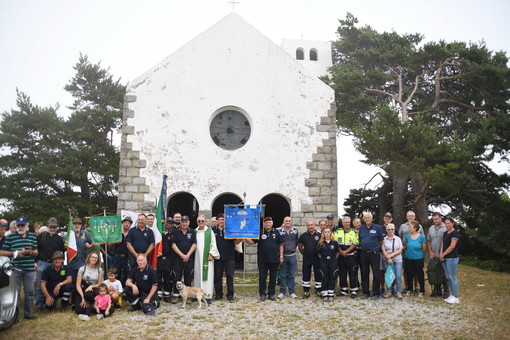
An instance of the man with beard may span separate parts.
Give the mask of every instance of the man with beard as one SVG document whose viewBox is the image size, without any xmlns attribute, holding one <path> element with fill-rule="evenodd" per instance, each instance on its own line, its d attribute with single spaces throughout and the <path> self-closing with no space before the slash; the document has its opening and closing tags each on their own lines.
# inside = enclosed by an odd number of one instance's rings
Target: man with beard
<svg viewBox="0 0 510 340">
<path fill-rule="evenodd" d="M 58 220 L 54 217 L 50 217 L 47 224 L 48 226 L 48 232 L 44 232 L 37 235 L 38 254 L 37 261 L 36 286 L 36 309 L 40 311 L 44 310 L 45 302 L 46 298 L 41 289 L 41 285 L 40 284 L 42 275 L 45 269 L 51 266 L 53 261 L 53 256 L 56 251 L 65 252 L 64 240 L 58 235 Z"/>
<path fill-rule="evenodd" d="M 17 287 L 21 287 L 21 283 L 23 280 L 24 294 L 24 315 L 25 319 L 36 319 L 37 317 L 33 315 L 31 311 L 33 300 L 35 277 L 35 259 L 38 255 L 37 242 L 35 234 L 28 232 L 28 222 L 26 217 L 19 217 L 16 221 L 17 231 L 11 234 L 7 237 L 0 253 L 0 256 L 7 256 L 11 258 L 11 263 L 20 270 L 13 271 Z M 18 292 L 18 298 L 20 301 L 21 288 Z"/>
</svg>

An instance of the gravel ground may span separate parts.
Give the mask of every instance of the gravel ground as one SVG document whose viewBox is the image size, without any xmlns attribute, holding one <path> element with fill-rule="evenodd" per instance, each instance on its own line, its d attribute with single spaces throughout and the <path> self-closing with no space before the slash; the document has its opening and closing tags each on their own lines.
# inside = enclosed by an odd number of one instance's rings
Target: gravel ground
<svg viewBox="0 0 510 340">
<path fill-rule="evenodd" d="M 104 323 L 111 322 L 113 327 L 127 323 L 136 324 L 129 333 L 121 335 L 129 338 L 160 339 L 176 338 L 185 339 L 318 339 L 336 339 L 340 338 L 357 339 L 376 339 L 433 338 L 437 339 L 458 337 L 467 338 L 465 329 L 468 321 L 463 319 L 460 305 L 448 305 L 442 299 L 412 296 L 399 300 L 395 298 L 383 299 L 376 301 L 345 298 L 337 298 L 331 302 L 325 302 L 315 296 L 305 300 L 301 298 L 292 299 L 287 295 L 283 300 L 260 302 L 254 293 L 237 293 L 234 303 L 225 300 L 215 301 L 207 308 L 198 309 L 198 302 L 190 303 L 183 309 L 181 304 L 173 305 L 164 302 L 155 316 L 145 316 L 141 312 L 131 313 L 123 312 L 117 313 L 110 319 L 98 321 Z"/>
</svg>

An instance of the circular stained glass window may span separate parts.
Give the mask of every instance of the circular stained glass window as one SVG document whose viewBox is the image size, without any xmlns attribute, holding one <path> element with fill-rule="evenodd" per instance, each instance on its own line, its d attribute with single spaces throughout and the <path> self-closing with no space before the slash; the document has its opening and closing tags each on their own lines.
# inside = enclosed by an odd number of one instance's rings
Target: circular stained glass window
<svg viewBox="0 0 510 340">
<path fill-rule="evenodd" d="M 251 126 L 249 121 L 243 113 L 235 110 L 226 110 L 218 113 L 213 119 L 210 125 L 210 134 L 214 143 L 221 148 L 227 150 L 232 150 L 239 149 L 247 143 L 251 134 Z"/>
</svg>

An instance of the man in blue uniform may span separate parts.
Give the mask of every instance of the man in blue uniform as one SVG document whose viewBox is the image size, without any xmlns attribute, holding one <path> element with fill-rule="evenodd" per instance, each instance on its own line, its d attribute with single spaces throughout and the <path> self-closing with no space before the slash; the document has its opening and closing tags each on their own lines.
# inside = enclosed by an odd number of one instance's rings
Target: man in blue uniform
<svg viewBox="0 0 510 340">
<path fill-rule="evenodd" d="M 217 260 L 214 260 L 214 277 L 215 299 L 218 300 L 223 298 L 223 273 L 225 273 L 227 286 L 227 300 L 233 301 L 234 297 L 234 279 L 235 257 L 235 244 L 242 242 L 239 240 L 225 239 L 225 223 L 224 214 L 222 213 L 216 217 L 217 226 L 213 227 L 212 230 L 216 239 L 216 244 L 221 257 Z"/>
<path fill-rule="evenodd" d="M 137 260 L 136 259 L 139 254 L 144 254 L 147 258 L 154 248 L 155 244 L 155 240 L 153 231 L 147 227 L 147 216 L 144 214 L 139 214 L 137 218 L 137 228 L 131 228 L 126 238 L 126 244 L 129 251 L 129 263 L 131 268 L 135 268 L 137 264 Z"/>
<path fill-rule="evenodd" d="M 64 252 L 56 250 L 52 257 L 52 264 L 43 271 L 40 284 L 42 293 L 45 298 L 45 307 L 49 310 L 54 310 L 56 306 L 58 299 L 61 298 L 61 312 L 66 311 L 68 306 L 71 293 L 73 289 L 72 284 L 72 277 L 65 264 L 63 266 L 64 258 Z"/>
<path fill-rule="evenodd" d="M 151 303 L 155 306 L 157 306 L 157 293 L 158 281 L 156 272 L 147 262 L 147 258 L 145 254 L 141 254 L 136 257 L 137 263 L 137 267 L 132 270 L 130 275 L 126 282 L 126 297 L 132 307 L 128 310 L 130 312 L 142 309 L 142 305 Z"/>
<path fill-rule="evenodd" d="M 310 220 L 307 223 L 307 232 L 300 235 L 298 242 L 298 249 L 303 256 L 302 269 L 302 285 L 304 292 L 304 298 L 309 298 L 310 294 L 311 280 L 311 273 L 313 267 L 315 286 L 315 291 L 320 297 L 322 274 L 320 268 L 320 261 L 317 250 L 317 244 L 322 234 L 316 231 L 314 222 Z"/>
<path fill-rule="evenodd" d="M 373 222 L 372 213 L 366 212 L 363 215 L 364 223 L 360 228 L 359 235 L 361 248 L 360 253 L 360 261 L 362 280 L 362 288 L 363 292 L 362 299 L 367 299 L 370 295 L 369 280 L 370 266 L 372 269 L 373 281 L 372 290 L 373 294 L 372 299 L 378 299 L 380 296 L 379 268 L 380 264 L 380 249 L 384 239 L 381 231 L 381 227 Z"/>
<path fill-rule="evenodd" d="M 176 282 L 182 280 L 186 286 L 190 286 L 193 279 L 194 269 L 194 253 L 197 246 L 196 231 L 189 229 L 190 221 L 188 216 L 185 215 L 181 217 L 181 226 L 179 230 L 175 231 L 172 235 L 172 248 L 174 252 L 174 260 L 175 278 L 172 302 L 179 298 L 179 291 L 176 286 Z M 182 279 L 184 275 L 184 281 Z"/>
<path fill-rule="evenodd" d="M 267 297 L 272 301 L 276 301 L 275 295 L 276 279 L 276 274 L 278 267 L 284 261 L 283 250 L 283 240 L 279 232 L 273 229 L 273 221 L 271 217 L 265 217 L 263 230 L 259 240 L 252 240 L 248 239 L 244 241 L 249 244 L 258 244 L 258 258 L 259 280 L 259 293 L 261 301 L 265 301 Z M 267 281 L 268 271 L 269 273 L 269 286 L 267 287 Z M 266 296 L 266 287 L 268 288 Z"/>
</svg>

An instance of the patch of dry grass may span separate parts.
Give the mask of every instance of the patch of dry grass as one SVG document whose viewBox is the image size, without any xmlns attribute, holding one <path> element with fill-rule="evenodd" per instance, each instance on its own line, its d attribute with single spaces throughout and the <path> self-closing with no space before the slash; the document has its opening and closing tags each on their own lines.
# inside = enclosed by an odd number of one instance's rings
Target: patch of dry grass
<svg viewBox="0 0 510 340">
<path fill-rule="evenodd" d="M 337 338 L 339 332 L 346 331 L 351 339 L 397 339 L 402 338 L 425 339 L 510 339 L 510 274 L 490 272 L 467 266 L 459 266 L 460 300 L 462 304 L 450 306 L 438 298 L 405 297 L 403 301 L 391 299 L 375 302 L 346 299 L 338 299 L 330 303 L 324 303 L 314 296 L 306 300 L 288 298 L 277 302 L 258 302 L 257 285 L 257 276 L 250 275 L 244 280 L 238 275 L 236 279 L 236 302 L 230 303 L 225 300 L 215 302 L 208 308 L 198 309 L 196 301 L 184 309 L 179 305 L 164 304 L 155 316 L 147 317 L 140 313 L 128 313 L 125 309 L 104 320 L 79 321 L 73 312 L 38 313 L 39 319 L 27 321 L 23 320 L 8 330 L 0 333 L 2 339 L 115 339 L 163 339 L 174 338 L 197 339 L 209 338 L 234 339 L 301 338 Z M 392 328 L 382 325 L 389 309 L 395 310 L 394 327 L 399 327 L 400 335 L 392 334 Z M 453 320 L 457 323 L 455 332 L 445 332 L 443 320 Z M 444 329 L 436 328 L 428 322 L 431 318 L 439 319 Z M 327 323 L 336 327 L 323 327 L 321 320 L 331 320 Z M 296 280 L 297 296 L 303 293 Z M 413 321 L 416 313 L 421 320 Z M 246 285 L 241 286 L 239 281 L 245 281 Z"/>
</svg>

